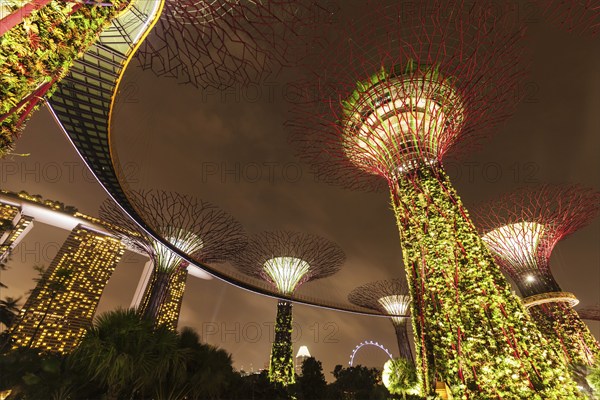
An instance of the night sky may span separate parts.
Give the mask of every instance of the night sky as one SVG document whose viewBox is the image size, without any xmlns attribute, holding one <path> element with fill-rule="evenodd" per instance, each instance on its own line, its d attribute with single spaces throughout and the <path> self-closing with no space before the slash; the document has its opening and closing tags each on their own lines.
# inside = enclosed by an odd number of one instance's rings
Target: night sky
<svg viewBox="0 0 600 400">
<path fill-rule="evenodd" d="M 294 155 L 285 127 L 290 87 L 284 82 L 295 72 L 285 71 L 278 77 L 269 77 L 264 85 L 233 89 L 221 93 L 185 86 L 132 66 L 126 73 L 121 97 L 116 106 L 113 136 L 114 147 L 132 188 L 170 190 L 196 196 L 218 205 L 240 220 L 250 234 L 277 228 L 315 233 L 335 241 L 346 251 L 347 261 L 338 275 L 303 285 L 299 293 L 328 301 L 345 302 L 347 294 L 359 284 L 403 275 L 398 235 L 387 194 L 353 192 L 319 183 Z M 578 183 L 600 189 L 600 39 L 573 35 L 540 21 L 529 22 L 527 44 L 531 58 L 530 73 L 523 86 L 525 97 L 515 113 L 481 149 L 459 163 L 446 165 L 452 180 L 467 207 L 523 185 L 539 183 Z M 233 355 L 235 368 L 256 369 L 267 366 L 270 349 L 269 338 L 276 311 L 276 300 L 248 292 L 214 279 L 209 281 L 188 277 L 179 326 L 193 326 L 207 342 L 224 348 Z M 16 153 L 30 153 L 27 157 L 9 156 L 0 161 L 2 189 L 16 191 L 23 190 L 72 205 L 93 216 L 106 196 L 44 107 L 34 114 L 17 146 Z M 361 341 L 374 339 L 398 355 L 392 323 L 385 318 L 361 316 L 298 305 L 294 307 L 294 351 L 305 344 L 313 356 L 322 361 L 327 379 L 336 364 L 347 364 L 352 349 Z M 552 270 L 563 290 L 575 293 L 583 306 L 600 305 L 600 218 L 558 244 L 552 256 Z M 2 273 L 2 296 L 21 296 L 34 285 L 33 265 L 48 265 L 68 233 L 38 223 L 14 252 L 7 271 Z M 110 281 L 97 311 L 101 312 L 130 305 L 145 259 L 127 252 Z M 373 347 L 359 352 L 355 361 L 373 367 L 381 367 L 387 356 Z M 600 323 L 590 322 L 593 333 L 600 338 Z"/>
</svg>

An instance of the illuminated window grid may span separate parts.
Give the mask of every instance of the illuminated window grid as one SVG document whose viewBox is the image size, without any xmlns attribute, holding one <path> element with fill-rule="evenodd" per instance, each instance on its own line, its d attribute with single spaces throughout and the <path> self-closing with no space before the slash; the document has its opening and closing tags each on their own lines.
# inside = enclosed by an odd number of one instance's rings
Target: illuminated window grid
<svg viewBox="0 0 600 400">
<path fill-rule="evenodd" d="M 17 324 L 10 330 L 15 347 L 29 346 L 49 351 L 65 353 L 75 347 L 91 323 L 97 306 L 105 286 L 124 252 L 124 248 L 119 241 L 79 225 L 70 234 L 22 309 Z M 72 274 L 61 283 L 60 272 L 66 269 Z"/>
<path fill-rule="evenodd" d="M 19 208 L 10 204 L 2 203 L 0 203 L 0 219 L 3 221 L 14 221 L 14 219 L 18 216 L 20 212 Z"/>
<path fill-rule="evenodd" d="M 27 233 L 32 226 L 33 219 L 30 217 L 22 215 L 20 208 L 11 204 L 4 203 L 0 203 L 0 221 L 4 222 L 8 221 L 13 227 L 9 230 L 3 233 L 0 232 L 0 262 L 6 259 L 12 250 L 23 236 Z"/>
</svg>

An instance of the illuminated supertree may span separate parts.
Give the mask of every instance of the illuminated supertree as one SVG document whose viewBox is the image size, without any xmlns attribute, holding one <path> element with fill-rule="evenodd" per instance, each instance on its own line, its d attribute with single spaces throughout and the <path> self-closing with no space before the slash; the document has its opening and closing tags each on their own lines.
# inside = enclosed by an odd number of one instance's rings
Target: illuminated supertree
<svg viewBox="0 0 600 400">
<path fill-rule="evenodd" d="M 13 0 L 1 2 L 0 9 L 9 14 L 0 21 L 0 157 L 11 151 L 16 137 L 20 134 L 28 117 L 40 104 L 43 98 L 51 96 L 57 82 L 64 78 L 75 61 L 96 39 L 103 28 L 129 4 L 129 0 L 111 0 L 100 3 L 93 1 L 63 1 L 53 0 L 21 1 Z"/>
<path fill-rule="evenodd" d="M 138 53 L 138 59 L 143 69 L 151 69 L 156 75 L 176 78 L 183 83 L 188 83 L 197 87 L 223 89 L 236 84 L 254 83 L 277 71 L 281 66 L 292 65 L 304 52 L 300 46 L 308 46 L 306 34 L 311 23 L 325 16 L 327 10 L 311 1 L 299 0 L 167 0 L 160 20 Z"/>
<path fill-rule="evenodd" d="M 542 18 L 549 21 L 561 25 L 566 31 L 588 35 L 597 35 L 600 31 L 600 1 L 596 0 L 535 0 L 535 2 L 540 9 Z"/>
<path fill-rule="evenodd" d="M 416 362 L 424 395 L 432 394 L 436 377 L 449 385 L 453 395 L 460 398 L 570 398 L 579 396 L 560 355 L 547 349 L 545 340 L 508 284 L 469 218 L 467 211 L 444 170 L 441 160 L 449 153 L 467 149 L 513 110 L 516 99 L 514 93 L 521 76 L 520 61 L 522 30 L 511 25 L 515 18 L 509 13 L 490 14 L 482 2 L 469 3 L 469 7 L 440 1 L 407 14 L 400 2 L 374 1 L 354 19 L 340 23 L 342 34 L 315 69 L 315 80 L 309 80 L 308 96 L 297 101 L 291 123 L 292 140 L 323 181 L 355 189 L 375 189 L 387 183 L 398 225 L 411 297 L 411 314 L 415 336 Z"/>
<path fill-rule="evenodd" d="M 241 224 L 228 214 L 216 206 L 204 201 L 176 193 L 161 191 L 130 191 L 130 199 L 146 223 L 171 244 L 200 262 L 209 264 L 223 262 L 235 256 L 246 244 L 246 234 Z M 182 269 L 188 267 L 187 263 L 165 246 L 148 235 L 140 227 L 127 217 L 114 202 L 107 201 L 101 206 L 100 217 L 114 226 L 113 232 L 125 242 L 145 253 L 153 261 L 154 267 L 152 276 L 138 310 L 146 318 L 153 320 L 156 325 L 165 325 L 171 329 L 176 329 L 183 292 L 181 285 L 185 285 L 185 279 L 181 277 Z M 172 289 L 176 289 L 180 296 L 174 301 L 166 302 Z"/>
<path fill-rule="evenodd" d="M 339 270 L 345 259 L 344 251 L 336 244 L 324 238 L 311 234 L 283 231 L 275 231 L 258 234 L 250 239 L 247 247 L 235 260 L 235 264 L 238 269 L 247 275 L 261 279 L 272 285 L 276 292 L 288 298 L 292 297 L 296 289 L 301 285 L 306 282 L 330 276 Z M 292 337 L 292 303 L 287 300 L 279 299 L 277 307 L 277 313 L 275 329 L 275 336 L 270 356 L 269 377 L 271 381 L 288 385 L 294 383 L 295 379 Z"/>
<path fill-rule="evenodd" d="M 556 348 L 564 353 L 570 364 L 592 365 L 595 359 L 600 353 L 600 346 L 573 307 L 579 302 L 572 293 L 562 291 L 552 274 L 550 267 L 550 256 L 555 246 L 561 239 L 586 225 L 600 210 L 600 193 L 577 186 L 558 186 L 544 185 L 539 187 L 523 188 L 486 204 L 476 211 L 477 220 L 485 241 L 504 272 L 514 281 L 522 295 L 524 304 L 541 331 Z"/>
<path fill-rule="evenodd" d="M 379 281 L 366 284 L 356 288 L 349 294 L 348 299 L 353 304 L 366 308 L 379 311 L 385 314 L 392 315 L 391 320 L 395 329 L 400 355 L 411 362 L 413 362 L 413 357 L 408 336 L 407 317 L 409 312 L 410 298 L 408 291 L 408 287 L 404 279 L 396 278 L 398 279 Z"/>
</svg>

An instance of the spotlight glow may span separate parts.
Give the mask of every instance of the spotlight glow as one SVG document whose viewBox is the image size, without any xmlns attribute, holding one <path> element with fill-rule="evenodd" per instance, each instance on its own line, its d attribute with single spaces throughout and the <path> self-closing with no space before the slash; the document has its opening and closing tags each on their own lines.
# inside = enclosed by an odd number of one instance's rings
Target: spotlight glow
<svg viewBox="0 0 600 400">
<path fill-rule="evenodd" d="M 268 275 L 276 286 L 280 293 L 285 294 L 291 294 L 299 283 L 309 270 L 310 266 L 308 263 L 301 259 L 293 257 L 275 257 L 268 260 L 264 263 L 264 270 Z"/>
</svg>

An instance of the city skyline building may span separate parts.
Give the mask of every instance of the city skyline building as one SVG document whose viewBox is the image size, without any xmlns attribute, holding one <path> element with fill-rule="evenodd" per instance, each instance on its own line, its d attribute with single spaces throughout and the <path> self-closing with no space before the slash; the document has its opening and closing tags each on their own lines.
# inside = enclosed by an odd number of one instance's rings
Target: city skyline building
<svg viewBox="0 0 600 400">
<path fill-rule="evenodd" d="M 120 233 L 122 239 L 133 233 L 120 226 L 114 225 L 103 219 L 87 215 L 79 212 L 76 207 L 70 206 L 58 201 L 43 198 L 41 195 L 32 195 L 24 191 L 18 193 L 0 190 L 0 221 L 4 221 L 11 229 L 2 233 L 0 237 L 0 261 L 9 257 L 11 251 L 26 235 L 32 229 L 34 221 L 62 229 L 72 231 L 78 224 L 82 224 L 104 235 L 113 236 L 115 231 Z M 187 275 L 203 279 L 210 279 L 209 275 L 195 267 L 186 266 L 186 268 L 177 268 L 172 278 L 168 283 L 169 287 L 165 301 L 160 307 L 160 322 L 166 324 L 171 328 L 175 330 L 182 302 Z M 146 263 L 136 291 L 132 297 L 131 307 L 147 307 L 153 277 L 154 263 L 150 258 Z M 149 255 L 141 250 L 129 239 L 121 241 L 127 250 L 135 252 L 144 256 Z M 166 256 L 170 254 L 169 250 L 164 249 Z M 215 213 L 215 221 L 220 213 Z M 210 207 L 207 212 L 211 211 Z"/>
<path fill-rule="evenodd" d="M 66 352 L 73 348 L 91 323 L 100 298 L 105 287 L 126 248 L 131 251 L 137 250 L 116 239 L 110 232 L 110 224 L 98 218 L 81 213 L 74 207 L 55 200 L 46 199 L 39 195 L 32 195 L 24 191 L 14 192 L 0 190 L 0 220 L 10 223 L 13 228 L 1 235 L 1 256 L 5 260 L 10 257 L 10 253 L 21 240 L 32 230 L 34 223 L 38 223 L 69 231 L 69 235 L 34 288 L 9 330 L 14 346 L 34 347 L 49 351 Z"/>
<path fill-rule="evenodd" d="M 64 230 L 71 231 L 79 224 L 83 224 L 108 235 L 107 224 L 99 219 L 79 212 L 76 207 L 70 206 L 55 200 L 46 199 L 39 195 L 32 195 L 24 191 L 18 192 L 5 191 L 0 189 L 0 222 L 11 228 L 0 235 L 0 260 L 5 260 L 9 257 L 11 252 L 31 230 L 36 222 L 51 226 Z"/>
<path fill-rule="evenodd" d="M 311 357 L 311 355 L 306 345 L 303 345 L 299 347 L 299 348 L 295 358 L 295 370 L 297 375 L 301 375 L 302 370 L 302 366 L 305 360 Z"/>
<path fill-rule="evenodd" d="M 2 224 L 2 230 L 0 230 L 0 264 L 6 262 L 12 251 L 33 227 L 33 218 L 23 214 L 22 209 L 18 204 L 14 204 L 0 199 L 0 221 Z"/>
<path fill-rule="evenodd" d="M 73 349 L 78 343 L 92 323 L 93 317 L 103 291 L 117 264 L 124 253 L 125 248 L 119 240 L 79 223 L 73 230 L 63 244 L 27 300 L 9 331 L 13 347 L 30 347 L 52 352 L 66 353 Z"/>
</svg>

